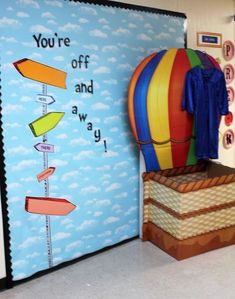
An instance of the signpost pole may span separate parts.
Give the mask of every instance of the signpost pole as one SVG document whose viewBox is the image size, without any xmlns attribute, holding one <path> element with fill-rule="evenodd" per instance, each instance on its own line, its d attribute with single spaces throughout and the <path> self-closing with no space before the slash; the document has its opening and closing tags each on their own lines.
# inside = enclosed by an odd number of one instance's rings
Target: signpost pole
<svg viewBox="0 0 235 299">
<path fill-rule="evenodd" d="M 48 258 L 48 262 L 49 268 L 53 267 L 52 245 L 51 236 L 51 231 L 50 216 L 46 215 L 46 230 L 47 244 Z M 49 181 L 47 177 L 44 181 L 44 191 L 45 197 L 49 197 Z M 43 152 L 43 168 L 45 171 L 48 167 L 48 152 Z M 47 114 L 47 104 L 42 103 L 42 115 L 43 115 Z M 42 94 L 46 96 L 47 94 L 47 86 L 46 84 L 42 84 Z M 48 140 L 46 132 L 43 136 L 43 143 L 47 143 Z"/>
</svg>

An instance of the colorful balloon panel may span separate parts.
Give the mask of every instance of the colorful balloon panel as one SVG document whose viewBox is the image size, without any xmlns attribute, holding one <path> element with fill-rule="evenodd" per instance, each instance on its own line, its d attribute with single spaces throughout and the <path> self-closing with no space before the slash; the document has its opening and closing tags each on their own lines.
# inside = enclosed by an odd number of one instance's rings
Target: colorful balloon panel
<svg viewBox="0 0 235 299">
<path fill-rule="evenodd" d="M 186 112 L 182 110 L 182 98 L 185 78 L 187 71 L 198 65 L 205 67 L 213 67 L 220 68 L 218 64 L 214 58 L 201 51 L 189 49 L 178 49 L 172 48 L 155 53 L 154 53 L 143 60 L 138 66 L 132 76 L 129 87 L 128 96 L 128 111 L 132 130 L 135 138 L 144 156 L 147 171 L 157 171 L 157 170 L 196 164 L 197 162 L 195 152 L 194 139 L 193 118 Z"/>
<path fill-rule="evenodd" d="M 158 158 L 160 169 L 172 168 L 173 167 L 171 151 L 170 138 L 170 131 L 168 117 L 168 113 L 169 109 L 168 104 L 168 92 L 169 80 L 171 72 L 172 67 L 177 49 L 169 49 L 165 54 L 161 60 L 158 66 L 154 72 L 148 87 L 147 102 L 147 108 L 150 131 L 152 139 L 154 142 L 154 146 L 155 152 Z"/>
<path fill-rule="evenodd" d="M 182 103 L 182 97 L 184 84 L 184 80 L 186 72 L 190 69 L 190 63 L 187 55 L 184 49 L 179 49 L 176 54 L 173 67 L 172 68 L 169 88 L 168 101 L 170 109 L 169 110 L 170 135 L 172 140 L 177 142 L 171 142 L 172 155 L 173 163 L 174 167 L 179 167 L 186 164 L 190 146 L 192 131 L 192 118 L 189 114 L 184 112 L 181 107 Z"/>
</svg>

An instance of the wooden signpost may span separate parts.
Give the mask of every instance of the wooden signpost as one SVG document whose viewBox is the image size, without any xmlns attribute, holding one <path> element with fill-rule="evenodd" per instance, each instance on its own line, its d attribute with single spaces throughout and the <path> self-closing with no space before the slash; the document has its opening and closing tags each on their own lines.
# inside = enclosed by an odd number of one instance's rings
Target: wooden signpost
<svg viewBox="0 0 235 299">
<path fill-rule="evenodd" d="M 36 101 L 42 105 L 42 116 L 30 123 L 29 126 L 34 136 L 37 137 L 42 136 L 42 141 L 33 146 L 37 151 L 41 152 L 43 156 L 43 171 L 37 175 L 38 182 L 44 181 L 44 197 L 39 197 L 25 196 L 25 208 L 27 212 L 32 213 L 45 215 L 46 220 L 47 247 L 49 268 L 53 266 L 52 240 L 51 239 L 51 228 L 50 215 L 65 216 L 74 210 L 76 206 L 67 200 L 59 198 L 53 198 L 49 197 L 49 184 L 48 179 L 55 172 L 55 167 L 48 167 L 48 153 L 54 153 L 54 145 L 48 143 L 47 133 L 56 127 L 64 115 L 64 112 L 47 112 L 47 106 L 52 104 L 56 101 L 52 96 L 47 94 L 47 85 L 50 85 L 61 88 L 66 89 L 66 79 L 67 73 L 44 64 L 25 58 L 15 62 L 14 65 L 17 70 L 22 76 L 32 80 L 37 81 L 42 83 L 42 93 L 37 95 Z"/>
</svg>

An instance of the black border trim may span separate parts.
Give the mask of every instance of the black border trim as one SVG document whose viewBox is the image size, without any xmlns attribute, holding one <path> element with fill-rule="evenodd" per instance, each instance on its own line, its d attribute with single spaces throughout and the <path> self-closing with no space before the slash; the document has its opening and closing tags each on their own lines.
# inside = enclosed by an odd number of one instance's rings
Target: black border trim
<svg viewBox="0 0 235 299">
<path fill-rule="evenodd" d="M 6 288 L 6 278 L 1 278 L 0 281 L 0 293 L 1 291 L 2 290 Z"/>
<path fill-rule="evenodd" d="M 12 278 L 12 269 L 10 243 L 10 229 L 8 213 L 7 195 L 6 174 L 5 170 L 4 147 L 3 137 L 2 116 L 2 97 L 1 76 L 1 60 L 0 63 L 0 189 L 2 210 L 3 230 L 4 244 L 5 262 L 6 274 L 5 283 L 7 288 L 11 288 L 13 285 Z"/>
<path fill-rule="evenodd" d="M 186 17 L 185 13 L 178 12 L 160 9 L 151 7 L 138 5 L 132 4 L 128 4 L 120 2 L 107 0 L 65 0 L 63 1 L 70 2 L 78 2 L 82 3 L 89 4 L 101 5 L 111 7 L 121 8 L 139 11 L 149 12 L 173 16 L 184 18 L 186 19 Z"/>
<path fill-rule="evenodd" d="M 4 144 L 3 139 L 2 118 L 1 109 L 0 112 L 0 189 L 2 209 L 3 226 L 4 242 L 5 258 L 6 266 L 6 278 L 0 279 L 0 288 L 11 288 L 15 285 L 19 284 L 52 272 L 92 256 L 118 246 L 124 244 L 137 238 L 138 236 L 99 250 L 76 259 L 69 261 L 63 263 L 50 269 L 48 269 L 35 273 L 34 275 L 22 280 L 18 281 L 13 281 L 12 270 L 11 256 L 10 243 L 10 229 L 8 213 L 7 195 L 6 176 L 4 158 Z M 136 11 L 140 11 L 154 13 L 171 16 L 179 17 L 185 19 L 184 24 L 184 43 L 185 49 L 187 46 L 187 18 L 185 13 L 177 12 L 160 9 L 150 7 L 124 3 L 115 1 L 99 0 L 63 0 L 66 2 L 78 2 L 86 4 L 90 4 L 101 5 L 111 7 L 121 8 L 128 9 Z M 0 64 L 0 107 L 2 107 L 1 78 L 1 61 Z"/>
<path fill-rule="evenodd" d="M 25 282 L 27 282 L 45 275 L 56 271 L 68 266 L 75 264 L 81 261 L 97 255 L 98 254 L 104 253 L 110 250 L 111 249 L 117 248 L 132 241 L 139 239 L 139 235 L 128 239 L 124 240 L 118 243 L 106 247 L 94 252 L 86 254 L 80 257 L 76 258 L 72 260 L 67 261 L 60 264 L 51 268 L 40 271 L 27 278 L 16 281 L 13 281 L 13 286 L 15 286 Z"/>
</svg>

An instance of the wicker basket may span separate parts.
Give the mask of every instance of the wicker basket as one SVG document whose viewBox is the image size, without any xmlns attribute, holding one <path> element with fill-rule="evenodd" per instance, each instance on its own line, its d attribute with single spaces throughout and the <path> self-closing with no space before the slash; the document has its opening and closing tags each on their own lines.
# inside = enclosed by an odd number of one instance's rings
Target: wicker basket
<svg viewBox="0 0 235 299">
<path fill-rule="evenodd" d="M 143 239 L 151 241 L 169 253 L 166 245 L 171 239 L 178 254 L 170 254 L 178 259 L 182 259 L 203 252 L 228 245 L 227 243 L 234 244 L 231 240 L 235 238 L 234 230 L 235 224 L 235 170 L 225 167 L 219 166 L 212 166 L 215 164 L 201 164 L 197 165 L 148 173 L 143 173 L 144 189 L 144 208 Z M 184 245 L 191 240 L 192 244 L 179 254 L 179 244 Z M 220 234 L 226 230 L 226 238 Z M 204 245 L 200 242 L 203 235 Z M 228 235 L 228 231 L 233 232 L 233 235 Z M 213 236 L 213 245 L 211 245 L 212 238 Z M 193 248 L 193 244 L 198 244 Z M 218 177 L 215 173 L 219 173 Z M 206 235 L 208 240 L 205 240 Z M 217 237 L 217 242 L 214 241 Z"/>
</svg>

